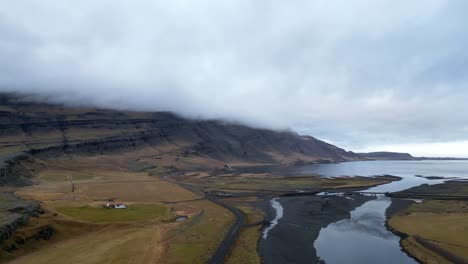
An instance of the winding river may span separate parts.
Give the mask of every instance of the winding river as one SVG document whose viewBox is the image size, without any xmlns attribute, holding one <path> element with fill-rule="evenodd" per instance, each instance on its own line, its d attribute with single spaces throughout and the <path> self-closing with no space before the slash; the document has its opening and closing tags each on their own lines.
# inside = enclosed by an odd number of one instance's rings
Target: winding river
<svg viewBox="0 0 468 264">
<path fill-rule="evenodd" d="M 391 199 L 382 195 L 361 205 L 350 212 L 351 218 L 334 222 L 325 227 L 321 228 L 317 238 L 311 245 L 303 245 L 304 250 L 314 250 L 318 259 L 301 259 L 300 263 L 320 262 L 333 263 L 414 263 L 418 263 L 402 251 L 399 243 L 400 238 L 387 230 L 385 226 L 386 217 L 385 210 L 393 203 Z M 392 192 L 399 191 L 423 184 L 434 184 L 441 183 L 445 179 L 432 180 L 415 176 L 438 176 L 442 177 L 468 179 L 468 161 L 365 161 L 334 164 L 328 164 L 308 165 L 295 168 L 291 174 L 318 174 L 324 177 L 333 177 L 347 175 L 372 176 L 386 174 L 401 176 L 402 180 L 379 186 L 368 188 L 367 192 Z M 271 231 L 276 233 L 273 239 L 280 241 L 279 238 L 291 236 L 291 234 L 281 234 L 282 230 L 288 230 L 284 225 L 291 225 L 291 221 L 283 221 L 284 213 L 288 213 L 288 202 L 275 198 L 271 203 L 276 212 L 272 225 L 264 230 L 263 238 L 260 242 L 263 255 L 279 253 L 275 252 L 267 252 L 272 244 L 268 235 Z M 291 249 L 282 249 L 281 255 L 275 258 L 265 259 L 265 263 L 279 263 L 274 260 L 280 257 L 284 260 L 288 260 L 288 254 L 297 254 L 296 245 L 284 244 Z M 302 226 L 297 228 L 308 230 L 307 221 L 302 221 Z M 308 197 L 304 197 L 303 202 L 306 206 Z M 301 210 L 306 211 L 308 207 L 304 206 Z M 293 210 L 299 210 L 296 206 Z"/>
</svg>

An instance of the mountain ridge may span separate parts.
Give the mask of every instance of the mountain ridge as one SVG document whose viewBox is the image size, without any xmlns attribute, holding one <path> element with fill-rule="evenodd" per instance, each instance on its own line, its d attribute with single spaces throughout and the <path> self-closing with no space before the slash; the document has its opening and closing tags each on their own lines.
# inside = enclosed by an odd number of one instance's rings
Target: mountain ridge
<svg viewBox="0 0 468 264">
<path fill-rule="evenodd" d="M 98 155 L 153 147 L 159 154 L 164 149 L 171 149 L 166 156 L 173 158 L 171 166 L 180 170 L 189 169 L 188 163 L 192 162 L 198 166 L 215 167 L 235 163 L 284 164 L 295 164 L 325 162 L 341 162 L 361 159 L 358 155 L 310 136 L 302 136 L 290 131 L 277 131 L 249 127 L 217 120 L 192 120 L 183 118 L 168 112 L 137 112 L 81 107 L 68 107 L 63 105 L 40 103 L 9 94 L 1 94 L 0 99 L 0 159 L 7 163 L 7 167 L 18 168 L 20 164 L 34 157 L 49 158 L 62 155 Z M 0 176 L 0 184 L 27 184 L 31 176 L 23 170 L 16 170 L 15 177 L 11 174 Z M 16 157 L 12 159 L 4 158 L 12 155 Z"/>
</svg>

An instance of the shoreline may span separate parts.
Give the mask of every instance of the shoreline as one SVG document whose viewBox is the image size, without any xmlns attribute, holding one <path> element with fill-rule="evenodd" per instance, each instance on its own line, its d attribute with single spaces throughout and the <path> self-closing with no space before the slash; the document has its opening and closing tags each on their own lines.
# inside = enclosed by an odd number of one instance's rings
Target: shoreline
<svg viewBox="0 0 468 264">
<path fill-rule="evenodd" d="M 321 229 L 333 223 L 350 217 L 350 212 L 368 201 L 376 198 L 372 197 L 357 195 L 351 199 L 339 196 L 318 196 L 289 197 L 280 197 L 278 200 L 283 207 L 284 213 L 277 226 L 269 231 L 267 240 L 261 238 L 259 244 L 259 252 L 263 263 L 320 263 L 315 251 L 314 242 L 318 236 Z M 267 212 L 267 219 L 271 219 L 275 217 L 273 210 L 270 205 Z"/>
<path fill-rule="evenodd" d="M 435 244 L 430 240 L 433 233 L 429 230 L 420 230 L 413 232 L 406 225 L 411 224 L 407 219 L 404 225 L 399 224 L 392 226 L 390 222 L 393 218 L 398 219 L 414 215 L 423 214 L 428 214 L 426 221 L 442 221 L 440 220 L 431 219 L 431 216 L 446 216 L 446 213 L 455 214 L 466 214 L 468 211 L 465 209 L 467 204 L 466 199 L 457 199 L 457 195 L 468 196 L 466 189 L 468 183 L 451 180 L 447 182 L 435 185 L 422 185 L 399 192 L 401 194 L 407 194 L 411 196 L 415 194 L 423 193 L 428 196 L 423 198 L 423 203 L 411 208 L 407 207 L 400 210 L 403 214 L 396 213 L 386 220 L 386 228 L 401 238 L 400 243 L 403 251 L 420 263 L 424 263 L 429 258 L 435 258 L 452 263 L 467 263 L 466 254 L 460 254 L 448 248 L 441 247 Z M 449 235 L 443 236 L 439 241 L 446 241 L 449 245 L 452 238 L 456 236 L 453 232 Z M 460 225 L 460 222 L 451 222 L 455 225 Z M 458 234 L 463 236 L 463 232 Z M 459 229 L 464 227 L 458 227 Z"/>
<path fill-rule="evenodd" d="M 269 231 L 270 240 L 259 239 L 259 252 L 262 263 L 283 263 L 287 262 L 304 263 L 321 263 L 320 259 L 317 255 L 314 244 L 320 233 L 321 229 L 331 224 L 351 217 L 351 211 L 364 204 L 369 201 L 376 199 L 376 197 L 357 194 L 343 197 L 332 194 L 335 193 L 347 193 L 365 190 L 378 185 L 388 184 L 394 181 L 398 181 L 402 179 L 401 177 L 385 175 L 389 181 L 371 186 L 340 188 L 331 188 L 323 189 L 322 192 L 327 192 L 332 195 L 325 195 L 280 197 L 278 200 L 283 208 L 284 212 L 282 218 L 278 221 L 283 223 L 283 225 L 279 224 Z M 387 208 L 385 213 L 386 219 L 385 224 L 385 228 L 391 231 L 387 226 L 387 222 L 391 214 L 398 212 L 411 205 L 415 201 L 396 199 L 392 199 L 391 207 Z M 268 205 L 266 218 L 271 219 L 275 218 L 276 211 Z M 301 248 L 290 246 L 295 244 L 303 245 Z M 400 249 L 403 250 L 400 239 Z M 300 214 L 305 211 L 309 214 Z M 409 257 L 414 258 L 406 252 Z M 283 250 L 288 248 L 288 245 L 290 250 Z M 264 226 L 261 231 L 265 230 Z M 292 230 L 289 226 L 293 226 Z"/>
<path fill-rule="evenodd" d="M 423 262 L 414 256 L 404 247 L 403 242 L 404 240 L 408 238 L 408 235 L 399 231 L 392 227 L 389 223 L 390 218 L 393 216 L 415 204 L 416 202 L 412 200 L 406 199 L 391 198 L 392 203 L 391 203 L 390 207 L 386 210 L 385 214 L 386 216 L 386 220 L 384 224 L 386 229 L 394 234 L 400 238 L 399 242 L 400 250 L 406 254 L 409 257 L 413 259 L 417 262 L 422 264 Z"/>
</svg>

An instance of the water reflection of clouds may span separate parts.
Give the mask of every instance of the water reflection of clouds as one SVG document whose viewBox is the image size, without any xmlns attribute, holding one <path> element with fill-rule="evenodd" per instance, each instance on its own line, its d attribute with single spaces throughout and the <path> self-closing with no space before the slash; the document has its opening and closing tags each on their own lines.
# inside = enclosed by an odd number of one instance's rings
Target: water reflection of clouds
<svg viewBox="0 0 468 264">
<path fill-rule="evenodd" d="M 365 161 L 347 162 L 335 164 L 320 164 L 306 165 L 294 168 L 294 173 L 301 174 L 318 174 L 324 177 L 329 177 L 346 175 L 351 176 L 355 175 L 360 176 L 369 176 L 382 175 L 386 174 L 404 177 L 410 177 L 415 175 L 432 176 L 455 177 L 468 179 L 468 161 L 445 161 L 441 160 L 439 161 Z"/>
<path fill-rule="evenodd" d="M 447 179 L 431 180 L 424 178 L 413 176 L 408 176 L 406 177 L 405 177 L 399 181 L 395 181 L 388 184 L 381 185 L 370 188 L 364 191 L 365 192 L 395 192 L 400 191 L 424 184 L 434 185 L 435 184 L 443 183 Z"/>
<path fill-rule="evenodd" d="M 366 221 L 365 223 L 354 220 L 343 220 L 333 224 L 328 227 L 332 228 L 342 233 L 350 232 L 362 235 L 364 232 L 364 234 L 389 240 L 390 239 L 394 239 L 394 235 L 387 230 L 383 230 L 379 225 L 381 221 Z"/>
<path fill-rule="evenodd" d="M 339 221 L 329 225 L 321 230 L 319 236 L 314 244 L 317 251 L 317 255 L 327 263 L 347 263 L 351 259 L 356 263 L 410 263 L 414 264 L 415 262 L 400 250 L 399 238 L 385 228 L 385 212 L 391 203 L 391 199 L 384 196 L 380 196 L 375 200 L 369 201 L 351 212 L 351 218 Z M 340 254 L 336 254 L 335 248 L 340 248 Z M 382 255 L 388 256 L 383 260 Z"/>
</svg>

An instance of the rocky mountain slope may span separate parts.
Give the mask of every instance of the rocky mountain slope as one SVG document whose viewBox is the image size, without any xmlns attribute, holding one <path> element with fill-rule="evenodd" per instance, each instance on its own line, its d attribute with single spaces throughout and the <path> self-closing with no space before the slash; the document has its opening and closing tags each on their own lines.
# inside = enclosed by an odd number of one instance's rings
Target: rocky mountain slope
<svg viewBox="0 0 468 264">
<path fill-rule="evenodd" d="M 0 161 L 11 167 L 15 162 L 35 156 L 48 158 L 65 154 L 80 154 L 84 155 L 110 153 L 117 151 L 132 150 L 145 147 L 171 146 L 172 154 L 183 157 L 193 157 L 220 162 L 224 164 L 239 163 L 283 163 L 336 162 L 361 159 L 357 155 L 309 136 L 301 136 L 291 131 L 277 131 L 251 128 L 243 125 L 226 123 L 221 121 L 210 121 L 188 120 L 166 112 L 139 112 L 119 111 L 91 108 L 71 107 L 34 102 L 18 95 L 2 94 L 0 98 Z M 26 183 L 5 168 L 0 174 L 0 184 L 14 183 L 21 184 Z"/>
</svg>

